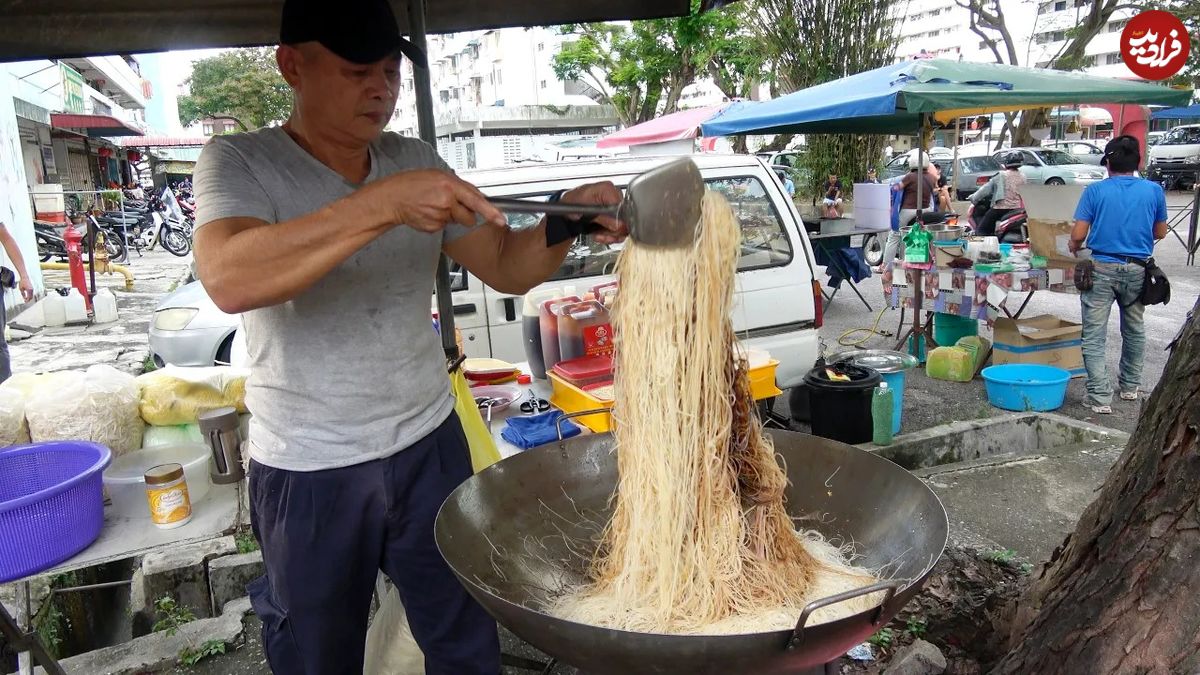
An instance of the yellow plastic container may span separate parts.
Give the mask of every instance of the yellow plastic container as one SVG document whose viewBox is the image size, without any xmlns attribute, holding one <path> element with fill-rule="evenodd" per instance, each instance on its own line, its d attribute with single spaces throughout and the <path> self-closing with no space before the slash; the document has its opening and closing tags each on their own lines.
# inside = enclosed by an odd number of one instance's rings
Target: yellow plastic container
<svg viewBox="0 0 1200 675">
<path fill-rule="evenodd" d="M 566 381 L 553 372 L 547 372 L 548 377 L 552 385 L 551 404 L 566 413 L 578 412 L 598 409 L 610 410 L 613 402 L 597 395 L 595 391 L 585 391 Z M 778 361 L 773 359 L 763 365 L 750 369 L 749 375 L 752 398 L 757 401 L 781 395 L 782 391 L 776 386 L 775 377 Z M 595 414 L 573 419 L 597 434 L 610 431 L 612 427 L 612 418 L 610 414 Z"/>
<path fill-rule="evenodd" d="M 603 409 L 608 410 L 612 407 L 612 400 L 604 400 L 593 394 L 581 389 L 561 378 L 555 372 L 547 372 L 548 377 L 552 385 L 551 404 L 566 413 L 580 412 L 587 410 Z M 582 424 L 595 433 L 604 433 L 611 429 L 612 419 L 610 414 L 600 414 L 588 415 L 572 420 Z"/>
<path fill-rule="evenodd" d="M 749 374 L 750 386 L 752 397 L 756 401 L 774 397 L 782 394 L 782 390 L 777 387 L 775 377 L 777 367 L 779 362 L 771 358 L 766 364 L 750 369 Z"/>
</svg>

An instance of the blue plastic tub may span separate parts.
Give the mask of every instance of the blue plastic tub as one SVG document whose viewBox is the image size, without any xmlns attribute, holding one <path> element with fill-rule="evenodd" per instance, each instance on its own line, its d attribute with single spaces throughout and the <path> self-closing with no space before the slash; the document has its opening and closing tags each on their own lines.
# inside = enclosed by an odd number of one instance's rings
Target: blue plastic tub
<svg viewBox="0 0 1200 675">
<path fill-rule="evenodd" d="M 0 449 L 0 584 L 40 572 L 68 559 L 91 544 L 99 535 L 103 521 L 102 471 L 111 461 L 111 450 L 96 443 L 77 441 L 50 441 Z"/>
<path fill-rule="evenodd" d="M 987 367 L 981 373 L 989 400 L 992 405 L 1002 409 L 1021 412 L 1030 411 L 1051 411 L 1063 406 L 1070 376 L 1070 371 L 1053 366 L 1029 364 L 1005 364 Z"/>
</svg>

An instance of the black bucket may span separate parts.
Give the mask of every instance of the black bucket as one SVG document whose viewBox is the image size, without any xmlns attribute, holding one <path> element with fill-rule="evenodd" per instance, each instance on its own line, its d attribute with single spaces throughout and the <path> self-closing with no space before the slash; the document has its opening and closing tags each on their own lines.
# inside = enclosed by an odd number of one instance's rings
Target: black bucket
<svg viewBox="0 0 1200 675">
<path fill-rule="evenodd" d="M 871 409 L 872 396 L 881 379 L 879 373 L 873 369 L 844 364 L 814 368 L 805 376 L 805 383 L 810 393 L 811 428 L 814 435 L 851 444 L 865 443 L 872 440 L 873 432 Z M 826 371 L 832 371 L 848 376 L 850 381 L 830 380 Z"/>
</svg>

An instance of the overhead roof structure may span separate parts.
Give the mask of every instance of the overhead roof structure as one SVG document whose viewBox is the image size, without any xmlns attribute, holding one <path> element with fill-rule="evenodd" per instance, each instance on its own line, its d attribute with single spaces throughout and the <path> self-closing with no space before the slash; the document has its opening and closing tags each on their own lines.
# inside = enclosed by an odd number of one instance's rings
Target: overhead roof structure
<svg viewBox="0 0 1200 675">
<path fill-rule="evenodd" d="M 59 58 L 118 53 L 156 52 L 179 49 L 265 45 L 277 43 L 282 0 L 0 0 L 0 62 L 37 58 Z M 436 0 L 425 3 L 425 33 L 446 33 L 518 26 L 535 26 L 598 21 L 645 19 L 684 15 L 690 11 L 690 0 L 574 0 L 570 2 L 547 2 L 543 0 L 511 0 L 503 3 L 478 0 Z M 390 0 L 402 32 L 410 33 L 408 0 Z M 728 4 L 726 0 L 701 0 L 702 11 Z"/>
</svg>

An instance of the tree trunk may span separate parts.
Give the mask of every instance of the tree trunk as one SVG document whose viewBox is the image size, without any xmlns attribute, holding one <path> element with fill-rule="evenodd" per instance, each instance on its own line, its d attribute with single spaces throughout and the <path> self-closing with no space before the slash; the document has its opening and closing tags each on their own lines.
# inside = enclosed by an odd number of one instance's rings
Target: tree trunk
<svg viewBox="0 0 1200 675">
<path fill-rule="evenodd" d="M 1064 540 L 1011 611 L 1004 656 L 994 669 L 993 674 L 1044 673 L 1092 675 L 1136 673 L 1195 673 L 1200 671 L 1200 477 L 1200 323 L 1196 317 L 1199 301 L 1181 331 L 1160 381 L 1142 411 L 1137 428 L 1095 500 L 1083 513 L 1075 531 Z"/>
</svg>

